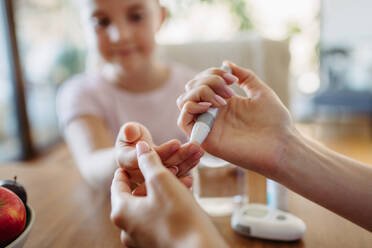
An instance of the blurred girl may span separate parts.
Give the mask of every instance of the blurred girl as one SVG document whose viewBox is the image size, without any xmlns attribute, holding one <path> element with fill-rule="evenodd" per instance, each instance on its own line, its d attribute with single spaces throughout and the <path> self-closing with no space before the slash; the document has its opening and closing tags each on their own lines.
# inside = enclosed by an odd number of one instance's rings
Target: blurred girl
<svg viewBox="0 0 372 248">
<path fill-rule="evenodd" d="M 178 112 L 176 104 L 177 96 L 184 91 L 184 83 L 190 80 L 195 73 L 177 64 L 163 64 L 154 57 L 154 53 L 156 45 L 155 34 L 160 28 L 166 17 L 166 10 L 155 0 L 79 0 L 79 8 L 87 34 L 89 46 L 99 61 L 99 65 L 96 71 L 75 76 L 63 85 L 59 92 L 57 99 L 57 110 L 63 132 L 68 145 L 84 178 L 94 187 L 108 187 L 117 166 L 113 152 L 115 140 L 122 125 L 127 122 L 132 121 L 138 122 L 124 125 L 117 141 L 132 144 L 134 148 L 118 161 L 121 167 L 125 168 L 135 183 L 140 183 L 144 180 L 138 169 L 135 151 L 135 144 L 140 140 L 145 140 L 153 144 L 159 144 L 174 138 L 184 140 L 184 136 L 176 126 Z M 195 165 L 202 154 L 200 147 L 190 144 L 181 147 L 179 142 L 173 140 L 157 148 L 160 155 L 164 155 L 163 160 L 168 160 L 168 167 L 180 164 L 185 168 Z M 172 168 L 175 174 L 179 173 L 179 168 Z"/>
</svg>

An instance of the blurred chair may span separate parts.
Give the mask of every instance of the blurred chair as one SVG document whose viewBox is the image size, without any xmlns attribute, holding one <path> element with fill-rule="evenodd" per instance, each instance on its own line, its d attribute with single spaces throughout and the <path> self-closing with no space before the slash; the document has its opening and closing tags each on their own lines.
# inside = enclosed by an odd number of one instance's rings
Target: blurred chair
<svg viewBox="0 0 372 248">
<path fill-rule="evenodd" d="M 263 79 L 278 95 L 286 106 L 289 107 L 289 69 L 290 55 L 287 41 L 273 41 L 259 38 L 255 36 L 228 41 L 218 42 L 196 42 L 184 44 L 160 45 L 158 51 L 158 55 L 162 59 L 179 62 L 188 66 L 198 72 L 210 67 L 219 67 L 224 60 L 230 60 L 239 65 L 251 69 Z"/>
</svg>

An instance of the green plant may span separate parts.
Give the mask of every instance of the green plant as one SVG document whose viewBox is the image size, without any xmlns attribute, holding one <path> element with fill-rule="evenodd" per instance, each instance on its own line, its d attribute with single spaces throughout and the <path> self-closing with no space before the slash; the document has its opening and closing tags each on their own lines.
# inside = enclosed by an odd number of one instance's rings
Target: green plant
<svg viewBox="0 0 372 248">
<path fill-rule="evenodd" d="M 252 23 L 247 12 L 246 0 L 219 0 L 224 2 L 229 5 L 230 5 L 231 12 L 235 14 L 238 18 L 240 22 L 240 26 L 239 29 L 242 30 L 251 30 L 253 27 Z M 209 0 L 204 0 L 204 1 L 208 1 Z"/>
<path fill-rule="evenodd" d="M 211 4 L 222 3 L 226 5 L 230 8 L 231 14 L 236 16 L 239 23 L 239 30 L 246 31 L 244 30 L 249 30 L 253 29 L 253 26 L 251 20 L 247 11 L 247 7 L 246 0 L 190 0 L 188 1 L 177 1 L 177 5 L 178 4 L 184 8 L 189 7 L 194 4 L 201 3 Z M 173 16 L 171 12 L 169 16 Z"/>
</svg>

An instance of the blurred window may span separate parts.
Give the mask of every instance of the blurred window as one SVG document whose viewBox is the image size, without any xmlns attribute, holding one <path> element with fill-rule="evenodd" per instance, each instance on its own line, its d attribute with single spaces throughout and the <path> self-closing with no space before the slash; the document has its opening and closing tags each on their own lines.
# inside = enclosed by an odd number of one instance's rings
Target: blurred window
<svg viewBox="0 0 372 248">
<path fill-rule="evenodd" d="M 6 45 L 5 26 L 4 15 L 3 11 L 0 11 L 0 78 L 0 146 L 0 160 L 8 160 L 20 156 L 20 143 L 18 138 L 17 121 L 15 113 L 15 101 L 10 76 L 10 71 L 7 54 Z"/>
<path fill-rule="evenodd" d="M 59 140 L 59 132 L 56 111 L 55 99 L 59 85 L 73 75 L 82 71 L 84 67 L 82 49 L 78 46 L 76 41 L 81 33 L 77 28 L 78 24 L 73 22 L 79 19 L 74 16 L 76 12 L 71 10 L 71 5 L 69 1 L 55 0 L 16 0 L 14 5 L 16 28 L 21 61 L 25 79 L 26 102 L 28 115 L 30 123 L 33 142 L 39 150 L 49 146 Z"/>
<path fill-rule="evenodd" d="M 0 134 L 0 160 L 6 160 L 16 158 L 27 158 L 35 151 L 40 152 L 60 140 L 55 104 L 56 94 L 59 86 L 71 76 L 82 71 L 84 67 L 84 47 L 81 37 L 82 33 L 80 29 L 76 11 L 71 10 L 72 2 L 59 0 L 3 0 L 1 4 L 0 47 Z M 13 65 L 12 60 L 18 61 L 15 54 L 11 54 L 10 44 L 18 49 L 21 65 Z M 9 44 L 7 29 L 16 33 L 16 41 Z M 13 16 L 15 26 L 8 25 L 6 16 Z M 22 85 L 23 81 L 23 90 L 15 85 Z M 14 74 L 18 76 L 19 80 L 13 78 Z M 23 95 L 25 95 L 25 103 L 23 103 Z M 28 127 L 27 122 L 31 125 L 29 131 Z M 31 132 L 31 142 L 29 137 Z"/>
</svg>

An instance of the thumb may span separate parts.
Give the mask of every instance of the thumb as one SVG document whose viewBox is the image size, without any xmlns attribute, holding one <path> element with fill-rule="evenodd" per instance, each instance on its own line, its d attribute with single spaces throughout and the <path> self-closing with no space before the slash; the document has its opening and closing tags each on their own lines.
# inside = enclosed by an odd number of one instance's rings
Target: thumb
<svg viewBox="0 0 372 248">
<path fill-rule="evenodd" d="M 123 136 L 123 141 L 127 143 L 134 143 L 140 140 L 144 140 L 144 141 L 152 143 L 152 139 L 151 135 L 149 131 L 146 127 L 139 123 L 135 122 L 129 122 L 125 124 L 124 124 L 121 132 Z"/>
<path fill-rule="evenodd" d="M 132 143 L 139 139 L 141 136 L 141 130 L 138 124 L 136 123 L 128 123 L 123 126 L 123 140 L 128 143 Z"/>
<path fill-rule="evenodd" d="M 137 142 L 142 140 L 152 144 L 152 140 L 151 135 L 147 128 L 139 123 L 133 122 L 129 122 L 124 124 L 121 128 L 115 144 L 115 156 L 116 160 L 120 167 L 127 169 L 137 169 L 137 159 L 135 145 Z"/>
<path fill-rule="evenodd" d="M 239 81 L 238 83 L 240 87 L 244 90 L 247 95 L 249 95 L 251 90 L 254 89 L 258 89 L 264 87 L 265 87 L 265 85 L 258 77 L 254 72 L 248 69 L 239 66 L 229 61 L 224 62 L 231 68 L 232 72 L 232 74 L 238 77 Z"/>
<path fill-rule="evenodd" d="M 124 170 L 120 168 L 116 170 L 112 183 L 111 188 L 111 219 L 115 224 L 121 228 L 127 229 L 126 228 L 128 224 L 128 220 L 131 220 L 133 215 L 137 211 L 135 210 L 133 213 L 133 209 L 136 209 L 137 201 L 131 194 L 131 190 L 129 185 L 130 183 L 129 179 Z"/>
<path fill-rule="evenodd" d="M 149 144 L 143 141 L 141 141 L 136 144 L 137 154 L 138 164 L 141 171 L 144 177 L 146 182 L 147 182 L 151 181 L 154 177 L 156 175 L 160 173 L 167 172 L 158 155 L 154 150 L 150 148 Z"/>
</svg>

